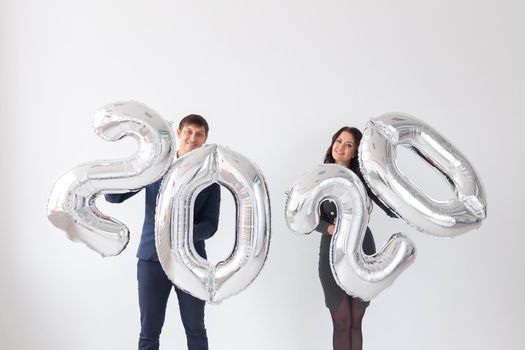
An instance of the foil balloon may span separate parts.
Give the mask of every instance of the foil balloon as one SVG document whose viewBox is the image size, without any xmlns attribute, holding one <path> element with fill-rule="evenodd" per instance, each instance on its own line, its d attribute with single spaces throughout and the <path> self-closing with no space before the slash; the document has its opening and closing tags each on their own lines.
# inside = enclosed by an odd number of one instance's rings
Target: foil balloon
<svg viewBox="0 0 525 350">
<path fill-rule="evenodd" d="M 109 104 L 100 109 L 95 116 L 93 125 L 96 133 L 106 141 L 115 141 L 127 136 L 133 137 L 138 143 L 138 150 L 133 156 L 119 160 L 99 160 L 77 166 L 61 177 L 54 185 L 48 203 L 47 215 L 52 224 L 66 232 L 68 238 L 73 241 L 80 241 L 103 256 L 111 256 L 119 254 L 127 245 L 129 238 L 129 230 L 123 223 L 100 212 L 95 205 L 95 198 L 102 193 L 124 193 L 141 188 L 161 178 L 168 169 L 174 158 L 174 136 L 167 121 L 155 112 L 143 104 L 135 101 Z"/>
<path fill-rule="evenodd" d="M 367 300 L 372 299 L 391 284 L 399 275 L 415 259 L 415 249 L 413 243 L 401 233 L 394 234 L 375 255 L 365 255 L 362 249 L 363 240 L 368 222 L 371 205 L 364 186 L 358 176 L 347 168 L 334 164 L 324 164 L 300 177 L 288 193 L 285 211 L 285 217 L 288 227 L 296 233 L 307 234 L 311 232 L 318 226 L 320 218 L 319 210 L 322 202 L 329 199 L 335 202 L 338 214 L 331 243 L 329 256 L 331 269 L 337 283 L 348 294 Z"/>
<path fill-rule="evenodd" d="M 454 236 L 478 228 L 486 216 L 486 205 L 485 193 L 479 177 L 465 156 L 435 130 L 413 116 L 397 113 L 390 113 L 371 120 L 367 124 L 359 149 L 359 158 L 362 174 L 372 191 L 388 206 L 409 224 L 424 232 L 440 236 Z M 416 153 L 447 178 L 452 185 L 456 194 L 455 198 L 445 201 L 438 201 L 426 194 L 401 173 L 396 164 L 396 152 L 399 145 L 404 145 L 416 150 Z"/>
<path fill-rule="evenodd" d="M 212 303 L 217 303 L 245 289 L 256 277 L 262 268 L 268 253 L 270 238 L 270 206 L 268 190 L 262 173 L 254 164 L 240 154 L 218 145 L 208 145 L 188 153 L 175 161 L 162 181 L 157 202 L 155 225 L 156 246 L 159 260 L 166 274 L 175 285 L 196 297 Z M 213 265 L 198 255 L 193 244 L 193 203 L 200 190 L 215 182 L 226 187 L 233 195 L 236 206 L 236 240 L 231 254 L 223 261 Z"/>
</svg>

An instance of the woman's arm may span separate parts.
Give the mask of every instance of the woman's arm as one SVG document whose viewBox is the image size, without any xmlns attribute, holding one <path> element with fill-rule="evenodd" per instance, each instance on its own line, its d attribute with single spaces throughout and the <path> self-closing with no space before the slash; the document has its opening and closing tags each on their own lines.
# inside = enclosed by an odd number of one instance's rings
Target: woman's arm
<svg viewBox="0 0 525 350">
<path fill-rule="evenodd" d="M 329 224 L 328 222 L 321 220 L 320 221 L 320 222 L 318 226 L 317 226 L 315 230 L 324 234 L 331 235 L 333 234 L 335 227 L 335 225 L 333 224 Z"/>
<path fill-rule="evenodd" d="M 326 208 L 330 204 L 325 200 L 320 207 L 320 220 L 318 225 L 315 230 L 321 233 L 328 235 L 332 235 L 336 226 L 333 223 L 335 219 L 335 204 L 333 208 Z M 332 212 L 334 215 L 328 215 L 328 212 Z"/>
</svg>

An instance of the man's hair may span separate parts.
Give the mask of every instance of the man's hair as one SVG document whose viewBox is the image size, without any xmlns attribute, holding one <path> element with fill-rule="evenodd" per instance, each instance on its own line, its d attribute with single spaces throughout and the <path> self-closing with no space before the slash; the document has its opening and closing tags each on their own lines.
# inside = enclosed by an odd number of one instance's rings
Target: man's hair
<svg viewBox="0 0 525 350">
<path fill-rule="evenodd" d="M 208 134 L 209 128 L 208 124 L 205 118 L 200 115 L 194 114 L 190 114 L 185 117 L 180 121 L 179 126 L 179 128 L 181 131 L 186 124 L 195 125 L 200 127 L 204 127 L 206 135 Z"/>
</svg>

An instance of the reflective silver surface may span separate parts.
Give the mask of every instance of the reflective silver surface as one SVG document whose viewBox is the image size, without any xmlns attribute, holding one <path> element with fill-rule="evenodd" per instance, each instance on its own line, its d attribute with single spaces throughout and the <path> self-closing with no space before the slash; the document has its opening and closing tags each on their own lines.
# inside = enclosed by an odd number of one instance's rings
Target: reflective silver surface
<svg viewBox="0 0 525 350">
<path fill-rule="evenodd" d="M 305 174 L 298 179 L 288 193 L 285 211 L 285 217 L 288 227 L 296 233 L 307 234 L 311 232 L 318 226 L 320 218 L 319 213 L 320 206 L 323 201 L 329 199 L 335 202 L 338 213 L 330 249 L 330 265 L 337 283 L 346 293 L 359 297 L 364 300 L 370 300 L 391 284 L 397 277 L 415 259 L 415 248 L 411 241 L 400 233 L 394 234 L 376 254 L 369 256 L 363 253 L 362 245 L 369 218 L 370 201 L 361 180 L 350 170 L 337 164 L 324 164 Z"/>
<path fill-rule="evenodd" d="M 129 238 L 129 230 L 123 223 L 100 212 L 95 205 L 95 198 L 102 193 L 125 193 L 141 188 L 160 179 L 168 169 L 173 160 L 175 147 L 174 136 L 168 122 L 155 112 L 140 102 L 130 101 L 109 104 L 103 107 L 96 113 L 93 124 L 96 133 L 106 141 L 115 141 L 127 136 L 133 137 L 138 142 L 138 150 L 133 156 L 118 160 L 102 160 L 85 163 L 74 168 L 61 177 L 55 184 L 49 197 L 47 215 L 52 224 L 66 232 L 67 237 L 73 241 L 80 241 L 103 256 L 111 256 L 119 254 L 127 245 Z"/>
<path fill-rule="evenodd" d="M 485 193 L 479 177 L 465 156 L 435 130 L 413 116 L 399 113 L 390 113 L 368 121 L 359 149 L 360 166 L 365 180 L 376 195 L 410 225 L 428 233 L 440 236 L 454 236 L 478 228 L 486 216 L 486 202 Z M 456 197 L 446 201 L 435 200 L 425 193 L 401 173 L 396 163 L 397 146 L 405 145 L 417 150 L 417 154 L 444 176 L 454 188 Z"/>
<path fill-rule="evenodd" d="M 227 148 L 217 145 L 208 145 L 188 153 L 175 161 L 164 178 L 160 188 L 156 211 L 155 229 L 157 253 L 164 270 L 174 284 L 196 297 L 212 303 L 217 303 L 243 290 L 257 277 L 265 262 L 268 252 L 270 240 L 270 203 L 267 187 L 261 171 L 247 158 Z M 198 255 L 193 244 L 193 204 L 198 193 L 214 182 L 227 187 L 233 195 L 236 206 L 236 239 L 234 247 L 228 258 L 214 266 Z M 217 231 L 216 235 L 225 234 Z"/>
</svg>

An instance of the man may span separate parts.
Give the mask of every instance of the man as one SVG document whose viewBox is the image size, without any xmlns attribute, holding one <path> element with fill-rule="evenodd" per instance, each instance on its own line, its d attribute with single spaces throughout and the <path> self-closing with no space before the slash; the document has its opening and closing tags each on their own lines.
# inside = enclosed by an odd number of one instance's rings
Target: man
<svg viewBox="0 0 525 350">
<path fill-rule="evenodd" d="M 204 310 L 205 302 L 186 293 L 173 285 L 164 272 L 158 260 L 155 245 L 155 233 L 154 235 L 156 199 L 162 179 L 146 187 L 146 210 L 141 239 L 137 254 L 137 274 L 141 320 L 141 329 L 139 341 L 139 350 L 158 349 L 161 330 L 164 322 L 167 303 L 172 287 L 174 288 L 178 298 L 180 313 L 185 330 L 189 350 L 195 350 L 208 349 L 207 335 L 204 323 Z M 220 186 L 215 183 L 201 191 L 195 200 L 193 237 L 196 250 L 199 255 L 206 259 L 205 245 L 204 241 L 212 236 L 217 230 L 220 206 Z M 209 128 L 205 119 L 201 115 L 191 114 L 182 119 L 176 132 L 179 142 L 177 157 L 180 157 L 193 150 L 200 147 L 206 142 Z M 109 194 L 105 195 L 106 200 L 113 203 L 119 203 L 129 198 L 138 192 L 121 194 Z"/>
</svg>

